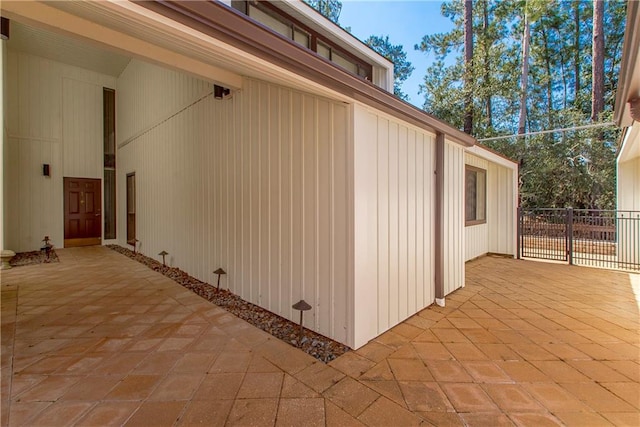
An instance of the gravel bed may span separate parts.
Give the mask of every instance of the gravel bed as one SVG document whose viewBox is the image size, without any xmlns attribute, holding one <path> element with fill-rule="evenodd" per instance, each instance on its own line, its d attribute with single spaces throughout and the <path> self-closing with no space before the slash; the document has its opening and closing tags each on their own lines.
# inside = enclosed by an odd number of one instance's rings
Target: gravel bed
<svg viewBox="0 0 640 427">
<path fill-rule="evenodd" d="M 11 259 L 10 264 L 13 267 L 17 267 L 37 264 L 48 263 L 52 263 L 59 262 L 58 256 L 52 248 L 48 258 L 45 252 L 41 250 L 37 251 L 25 252 L 18 253 Z"/>
<path fill-rule="evenodd" d="M 348 351 L 349 347 L 308 329 L 304 328 L 301 341 L 299 333 L 300 329 L 299 325 L 245 300 L 227 290 L 217 290 L 215 286 L 206 283 L 192 277 L 180 269 L 164 266 L 161 262 L 117 245 L 107 245 L 107 247 L 139 262 L 171 279 L 205 299 L 223 308 L 229 312 L 281 340 L 304 351 L 322 362 L 327 363 Z"/>
</svg>

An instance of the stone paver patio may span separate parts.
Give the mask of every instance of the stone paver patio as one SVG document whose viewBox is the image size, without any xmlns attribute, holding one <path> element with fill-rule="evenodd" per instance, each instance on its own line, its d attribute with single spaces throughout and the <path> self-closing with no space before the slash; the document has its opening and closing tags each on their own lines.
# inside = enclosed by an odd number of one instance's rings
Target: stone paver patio
<svg viewBox="0 0 640 427">
<path fill-rule="evenodd" d="M 640 338 L 638 309 L 640 276 L 586 268 L 486 257 L 467 264 L 467 286 L 447 297 L 447 308 L 429 307 L 355 352 L 349 352 L 327 365 L 257 329 L 140 264 L 103 247 L 58 250 L 61 263 L 16 268 L 2 273 L 2 426 L 207 425 L 349 426 L 354 425 L 404 426 L 513 425 L 640 426 Z"/>
</svg>

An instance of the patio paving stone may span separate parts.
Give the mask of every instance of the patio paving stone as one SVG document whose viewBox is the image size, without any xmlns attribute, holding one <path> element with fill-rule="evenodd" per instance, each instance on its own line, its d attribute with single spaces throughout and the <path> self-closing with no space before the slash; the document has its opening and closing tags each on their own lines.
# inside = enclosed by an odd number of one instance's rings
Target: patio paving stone
<svg viewBox="0 0 640 427">
<path fill-rule="evenodd" d="M 325 397 L 351 415 L 355 417 L 359 416 L 364 410 L 381 395 L 349 377 L 346 377 L 323 393 Z"/>
<path fill-rule="evenodd" d="M 2 272 L 1 360 L 2 364 L 2 426 L 63 425 L 90 426 L 101 425 L 198 425 L 359 426 L 364 425 L 507 426 L 635 426 L 640 425 L 640 326 L 639 308 L 640 276 L 609 271 L 486 257 L 467 263 L 467 286 L 446 297 L 446 307 L 430 306 L 355 351 L 348 352 L 327 365 L 252 326 L 149 269 L 104 247 L 59 250 L 60 263 L 22 267 Z"/>
<path fill-rule="evenodd" d="M 312 427 L 320 427 L 325 426 L 325 418 L 324 399 L 320 398 L 306 398 L 286 399 L 282 398 L 280 402 L 278 410 L 276 426 L 281 427 L 293 427 L 302 425 Z"/>
<path fill-rule="evenodd" d="M 185 409 L 178 421 L 177 425 L 182 426 L 209 426 L 224 425 L 233 404 L 234 400 L 211 400 L 203 401 L 200 400 L 196 401 L 191 401 Z"/>
<path fill-rule="evenodd" d="M 467 427 L 484 427 L 488 426 L 497 427 L 508 427 L 516 425 L 504 414 L 500 413 L 465 413 L 460 415 Z"/>
<path fill-rule="evenodd" d="M 380 397 L 361 414 L 358 419 L 368 426 L 378 426 L 382 427 L 395 425 L 408 427 L 413 426 L 420 426 L 423 421 L 422 419 L 396 403 L 384 397 Z"/>
<path fill-rule="evenodd" d="M 124 424 L 124 423 L 139 406 L 139 402 L 120 402 L 113 401 L 109 402 L 102 402 L 97 404 L 86 413 L 76 424 L 76 426 L 81 427 L 106 426 L 119 426 Z"/>
</svg>

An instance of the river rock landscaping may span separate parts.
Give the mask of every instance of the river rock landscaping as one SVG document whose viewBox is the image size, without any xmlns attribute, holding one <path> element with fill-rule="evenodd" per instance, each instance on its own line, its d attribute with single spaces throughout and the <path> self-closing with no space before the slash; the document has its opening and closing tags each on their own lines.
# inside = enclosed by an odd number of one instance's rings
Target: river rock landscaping
<svg viewBox="0 0 640 427">
<path fill-rule="evenodd" d="M 16 255 L 11 259 L 10 264 L 12 267 L 16 267 L 39 264 L 46 263 L 50 263 L 59 262 L 58 256 L 53 249 L 49 252 L 49 257 L 44 250 L 16 253 Z"/>
<path fill-rule="evenodd" d="M 349 347 L 308 329 L 304 328 L 301 340 L 300 337 L 300 325 L 293 322 L 254 304 L 246 301 L 228 290 L 221 289 L 192 277 L 178 268 L 166 266 L 159 262 L 142 254 L 117 245 L 108 245 L 109 248 L 141 263 L 149 268 L 170 278 L 180 285 L 253 325 L 261 329 L 275 337 L 295 347 L 299 348 L 322 362 L 327 363 L 348 351 Z"/>
</svg>

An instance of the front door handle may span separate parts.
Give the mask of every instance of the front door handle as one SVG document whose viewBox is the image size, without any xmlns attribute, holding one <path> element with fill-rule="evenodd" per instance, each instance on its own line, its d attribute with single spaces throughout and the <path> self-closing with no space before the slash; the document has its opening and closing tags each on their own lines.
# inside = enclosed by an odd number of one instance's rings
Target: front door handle
<svg viewBox="0 0 640 427">
<path fill-rule="evenodd" d="M 97 217 L 100 216 L 100 213 L 98 213 L 94 215 Z"/>
</svg>

